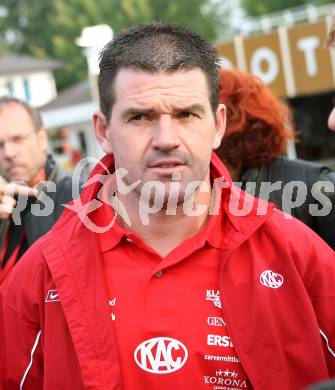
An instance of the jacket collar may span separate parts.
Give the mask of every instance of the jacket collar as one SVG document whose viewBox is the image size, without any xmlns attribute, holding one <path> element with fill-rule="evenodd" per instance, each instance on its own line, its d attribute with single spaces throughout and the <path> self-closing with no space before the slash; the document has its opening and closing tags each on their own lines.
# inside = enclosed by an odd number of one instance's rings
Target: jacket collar
<svg viewBox="0 0 335 390">
<path fill-rule="evenodd" d="M 252 196 L 234 185 L 227 169 L 217 155 L 213 151 L 211 159 L 211 177 L 217 187 L 216 193 L 220 196 L 218 204 L 222 209 L 220 214 L 225 225 L 225 233 L 226 239 L 222 242 L 222 247 L 229 248 L 235 247 L 244 241 L 260 227 L 272 213 L 274 205 Z M 111 187 L 115 186 L 114 167 L 114 159 L 113 155 L 105 155 L 95 167 L 89 176 L 88 183 L 83 190 L 77 206 L 72 207 L 72 211 L 76 212 L 82 217 L 76 218 L 71 210 L 67 210 L 55 225 L 61 225 L 68 219 L 72 220 L 74 231 L 83 227 L 83 216 L 90 219 L 90 212 L 98 207 L 97 201 L 97 197 L 104 183 L 111 177 Z"/>
</svg>

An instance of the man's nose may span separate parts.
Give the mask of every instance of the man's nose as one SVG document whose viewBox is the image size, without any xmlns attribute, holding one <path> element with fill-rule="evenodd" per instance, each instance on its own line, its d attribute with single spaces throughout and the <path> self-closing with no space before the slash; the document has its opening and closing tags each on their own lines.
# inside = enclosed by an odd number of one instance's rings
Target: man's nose
<svg viewBox="0 0 335 390">
<path fill-rule="evenodd" d="M 155 149 L 159 149 L 164 151 L 168 151 L 179 147 L 180 143 L 179 133 L 178 128 L 178 124 L 174 122 L 170 115 L 166 115 L 160 116 L 155 125 L 153 130 L 153 134 L 152 147 Z"/>
<path fill-rule="evenodd" d="M 14 144 L 10 142 L 5 142 L 4 146 L 3 147 L 3 153 L 6 158 L 11 158 L 15 156 L 17 152 Z"/>
</svg>

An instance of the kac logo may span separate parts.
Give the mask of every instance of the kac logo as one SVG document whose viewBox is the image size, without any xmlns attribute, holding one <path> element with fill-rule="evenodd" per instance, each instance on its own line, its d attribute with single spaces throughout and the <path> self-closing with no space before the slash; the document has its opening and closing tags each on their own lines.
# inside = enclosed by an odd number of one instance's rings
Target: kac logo
<svg viewBox="0 0 335 390">
<path fill-rule="evenodd" d="M 220 297 L 220 291 L 218 290 L 207 290 L 206 293 L 206 300 L 211 301 L 213 301 L 214 305 L 219 308 L 222 309 L 222 305 Z"/>
<path fill-rule="evenodd" d="M 134 357 L 135 361 L 139 367 L 148 372 L 156 374 L 166 374 L 174 372 L 180 369 L 185 363 L 188 357 L 188 352 L 185 346 L 177 340 L 167 337 L 156 337 L 143 342 L 137 347 L 134 353 Z"/>
<path fill-rule="evenodd" d="M 271 270 L 264 270 L 260 276 L 260 281 L 264 286 L 275 289 L 280 287 L 283 285 L 284 281 L 284 277 L 280 274 L 275 273 Z"/>
</svg>

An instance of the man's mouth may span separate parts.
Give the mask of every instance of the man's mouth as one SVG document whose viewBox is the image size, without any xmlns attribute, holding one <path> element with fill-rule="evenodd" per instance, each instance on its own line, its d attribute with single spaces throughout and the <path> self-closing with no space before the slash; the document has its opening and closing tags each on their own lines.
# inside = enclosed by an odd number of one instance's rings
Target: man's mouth
<svg viewBox="0 0 335 390">
<path fill-rule="evenodd" d="M 7 170 L 12 173 L 13 172 L 14 172 L 18 171 L 22 169 L 23 168 L 17 165 L 13 166 L 12 166 Z"/>
<path fill-rule="evenodd" d="M 161 160 L 159 161 L 149 165 L 150 168 L 173 168 L 179 166 L 184 166 L 185 164 L 184 162 L 177 160 Z"/>
<path fill-rule="evenodd" d="M 175 172 L 181 172 L 186 165 L 184 161 L 178 160 L 159 160 L 148 165 L 150 169 L 154 172 L 158 174 L 166 175 L 170 175 L 174 173 Z"/>
</svg>

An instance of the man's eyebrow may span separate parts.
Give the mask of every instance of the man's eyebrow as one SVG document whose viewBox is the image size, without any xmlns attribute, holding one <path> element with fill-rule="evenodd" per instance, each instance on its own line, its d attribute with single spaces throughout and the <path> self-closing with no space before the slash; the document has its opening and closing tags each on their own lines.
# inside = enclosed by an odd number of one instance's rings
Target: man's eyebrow
<svg viewBox="0 0 335 390">
<path fill-rule="evenodd" d="M 204 106 L 200 104 L 193 104 L 193 105 L 181 107 L 176 108 L 172 111 L 179 112 L 198 112 L 204 114 L 205 114 L 206 111 Z"/>
<path fill-rule="evenodd" d="M 154 109 L 152 109 L 144 107 L 140 108 L 141 107 L 135 108 L 137 107 L 131 107 L 122 112 L 121 117 L 124 119 L 140 114 L 144 114 L 152 112 L 154 112 Z M 193 104 L 189 106 L 182 106 L 173 108 L 172 110 L 174 113 L 187 112 L 196 112 L 200 113 L 205 114 L 206 110 L 204 106 L 200 104 Z"/>
<path fill-rule="evenodd" d="M 134 107 L 126 109 L 123 113 L 122 111 L 121 117 L 125 119 L 135 115 L 142 114 L 149 112 L 151 110 L 149 110 L 145 108 L 137 108 Z"/>
</svg>

